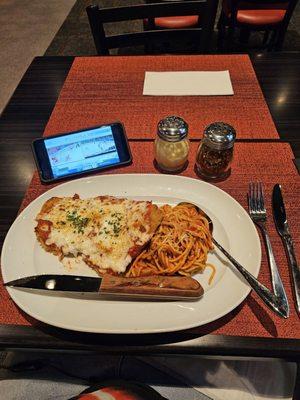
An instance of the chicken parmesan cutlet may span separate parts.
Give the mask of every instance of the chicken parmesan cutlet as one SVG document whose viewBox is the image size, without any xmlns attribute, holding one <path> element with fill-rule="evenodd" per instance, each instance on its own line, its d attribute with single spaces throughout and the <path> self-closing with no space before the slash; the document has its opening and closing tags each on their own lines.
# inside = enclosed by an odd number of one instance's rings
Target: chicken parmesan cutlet
<svg viewBox="0 0 300 400">
<path fill-rule="evenodd" d="M 35 228 L 37 239 L 44 249 L 62 259 L 68 256 L 80 258 L 100 275 L 107 273 L 124 273 L 127 267 L 133 259 L 137 257 L 152 237 L 162 220 L 162 213 L 158 207 L 149 201 L 136 201 L 128 199 L 105 196 L 85 199 L 81 199 L 76 193 L 73 197 L 53 197 L 46 201 L 36 218 L 37 224 Z"/>
</svg>

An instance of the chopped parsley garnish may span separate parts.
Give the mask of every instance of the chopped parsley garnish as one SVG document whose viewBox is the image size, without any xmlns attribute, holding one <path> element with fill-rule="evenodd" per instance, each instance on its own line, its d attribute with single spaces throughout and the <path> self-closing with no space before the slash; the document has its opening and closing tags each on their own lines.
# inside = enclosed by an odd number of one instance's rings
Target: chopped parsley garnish
<svg viewBox="0 0 300 400">
<path fill-rule="evenodd" d="M 122 214 L 118 212 L 116 212 L 112 214 L 112 220 L 110 221 L 110 225 L 112 225 L 112 232 L 114 235 L 114 237 L 118 237 L 120 232 L 122 228 L 121 222 L 122 220 Z"/>
<path fill-rule="evenodd" d="M 73 226 L 77 231 L 79 233 L 83 233 L 84 231 L 84 229 L 87 225 L 89 221 L 89 218 L 83 217 L 82 217 L 79 215 L 77 215 L 77 211 L 76 210 L 72 212 L 67 212 L 66 219 L 71 222 Z"/>
<path fill-rule="evenodd" d="M 110 219 L 106 221 L 106 222 L 108 226 L 104 227 L 99 231 L 99 235 L 103 234 L 111 236 L 118 237 L 123 227 L 121 223 L 121 222 L 123 218 L 122 214 L 118 212 L 113 212 L 115 213 L 111 214 Z"/>
<path fill-rule="evenodd" d="M 113 232 L 115 236 L 118 236 L 119 232 L 120 234 L 121 227 L 119 222 L 117 222 L 113 224 Z"/>
</svg>

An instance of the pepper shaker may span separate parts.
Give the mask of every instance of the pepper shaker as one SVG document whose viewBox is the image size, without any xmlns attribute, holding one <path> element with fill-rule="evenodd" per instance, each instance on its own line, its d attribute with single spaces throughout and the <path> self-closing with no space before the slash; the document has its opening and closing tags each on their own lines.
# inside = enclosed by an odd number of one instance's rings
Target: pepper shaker
<svg viewBox="0 0 300 400">
<path fill-rule="evenodd" d="M 184 169 L 187 163 L 189 148 L 189 141 L 187 137 L 188 133 L 188 125 L 182 118 L 175 116 L 170 116 L 159 121 L 157 129 L 157 137 L 155 141 L 155 159 L 160 169 L 167 172 L 178 172 Z"/>
<path fill-rule="evenodd" d="M 231 162 L 233 158 L 233 151 L 236 134 L 235 129 L 230 125 L 223 122 L 215 122 L 206 127 L 197 152 L 196 161 L 196 168 L 199 175 L 206 179 L 222 179 L 228 177 L 231 171 Z"/>
</svg>

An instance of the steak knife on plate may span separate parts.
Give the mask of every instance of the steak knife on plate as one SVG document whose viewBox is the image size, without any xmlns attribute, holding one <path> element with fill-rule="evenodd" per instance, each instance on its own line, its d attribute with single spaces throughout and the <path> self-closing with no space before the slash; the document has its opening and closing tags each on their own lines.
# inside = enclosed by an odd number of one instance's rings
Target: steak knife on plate
<svg viewBox="0 0 300 400">
<path fill-rule="evenodd" d="M 203 294 L 203 289 L 199 282 L 193 278 L 181 276 L 163 276 L 125 277 L 106 274 L 102 277 L 89 277 L 74 275 L 41 274 L 43 275 L 28 276 L 4 283 L 7 286 L 27 290 L 42 292 L 49 294 L 62 295 L 65 297 L 76 295 L 97 298 L 109 297 L 116 298 L 140 299 L 155 300 L 159 299 L 170 300 L 198 300 Z"/>
</svg>

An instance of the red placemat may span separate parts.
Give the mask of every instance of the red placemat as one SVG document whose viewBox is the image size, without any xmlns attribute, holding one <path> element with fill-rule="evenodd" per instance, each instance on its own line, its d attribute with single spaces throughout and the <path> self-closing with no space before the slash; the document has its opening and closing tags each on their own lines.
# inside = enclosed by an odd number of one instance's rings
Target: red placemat
<svg viewBox="0 0 300 400">
<path fill-rule="evenodd" d="M 159 120 L 169 115 L 178 115 L 186 120 L 190 128 L 190 137 L 201 137 L 204 129 L 207 125 L 215 121 L 223 121 L 235 126 L 239 138 L 279 138 L 254 72 L 250 59 L 247 55 L 203 55 L 199 56 L 172 56 L 88 57 L 76 58 L 72 66 L 52 115 L 45 131 L 46 135 L 80 129 L 109 122 L 120 121 L 124 123 L 129 138 L 153 138 L 156 134 L 156 128 Z M 234 96 L 142 96 L 145 71 L 190 71 L 206 71 L 229 70 L 234 90 Z"/>
<path fill-rule="evenodd" d="M 231 176 L 225 181 L 216 184 L 247 208 L 246 194 L 250 180 L 260 180 L 264 183 L 266 196 L 266 205 L 270 216 L 268 226 L 275 254 L 290 303 L 291 313 L 289 320 L 282 320 L 267 309 L 253 293 L 235 310 L 224 317 L 203 327 L 195 328 L 194 331 L 200 334 L 212 333 L 228 335 L 291 338 L 300 338 L 300 321 L 295 312 L 292 296 L 287 262 L 281 241 L 275 229 L 271 214 L 271 205 L 270 201 L 273 186 L 276 182 L 282 184 L 288 217 L 298 259 L 300 255 L 300 232 L 299 200 L 300 190 L 299 177 L 292 161 L 293 155 L 288 144 L 274 143 L 270 144 L 262 143 L 236 143 L 235 158 L 233 163 Z M 153 143 L 133 142 L 131 146 L 134 160 L 132 165 L 104 173 L 158 173 L 153 164 Z M 0 284 L 0 294 L 2 301 L 2 306 L 0 310 L 0 324 L 30 324 L 24 316 L 9 297 L 4 287 Z M 53 186 L 42 186 L 36 173 L 26 194 L 22 207 L 26 206 L 35 198 Z M 270 277 L 269 270 L 263 246 L 263 258 L 259 278 L 262 282 L 270 287 Z M 189 166 L 181 175 L 197 178 L 193 168 L 197 144 L 192 142 Z"/>
</svg>

